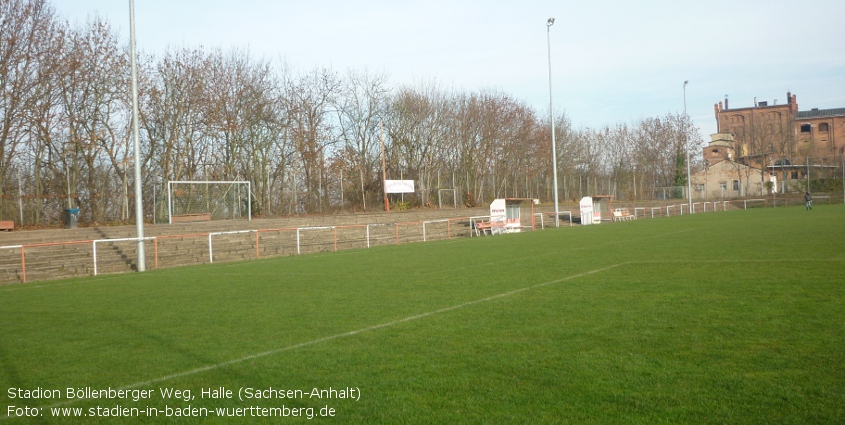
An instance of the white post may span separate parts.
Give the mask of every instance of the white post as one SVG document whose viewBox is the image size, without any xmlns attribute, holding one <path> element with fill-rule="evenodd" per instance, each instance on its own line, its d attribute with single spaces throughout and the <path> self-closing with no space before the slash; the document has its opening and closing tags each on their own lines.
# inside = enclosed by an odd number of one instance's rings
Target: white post
<svg viewBox="0 0 845 425">
<path fill-rule="evenodd" d="M 212 237 L 213 233 L 209 233 L 208 237 L 209 247 L 209 255 L 210 263 L 213 263 L 213 256 Z"/>
<path fill-rule="evenodd" d="M 547 41 L 549 65 L 549 81 L 550 103 L 550 112 L 551 134 L 552 145 L 553 173 L 553 183 L 555 211 L 555 228 L 559 227 L 559 215 L 558 192 L 556 150 L 555 130 L 554 119 L 553 97 L 552 84 L 551 52 L 550 45 L 550 28 L 554 23 L 554 18 L 549 18 L 547 22 Z"/>
<path fill-rule="evenodd" d="M 94 272 L 94 276 L 97 276 L 97 271 L 98 273 L 97 266 L 97 253 L 96 244 L 97 240 L 92 242 L 93 246 L 93 260 Z"/>
<path fill-rule="evenodd" d="M 130 0 L 130 33 L 132 88 L 132 98 L 133 108 L 132 123 L 134 139 L 135 208 L 137 247 L 137 264 L 139 273 L 145 271 L 144 233 L 141 170 L 140 159 L 138 117 L 139 113 L 138 102 L 137 72 L 136 59 L 135 27 L 134 22 L 134 1 Z"/>
<path fill-rule="evenodd" d="M 168 223 L 172 225 L 172 212 L 171 191 L 171 181 L 168 181 L 167 185 L 167 189 L 168 211 Z"/>
<path fill-rule="evenodd" d="M 688 82 L 686 79 L 683 86 L 684 90 L 684 124 L 685 122 L 684 131 L 684 140 L 685 144 L 684 147 L 686 152 L 688 191 L 689 213 L 692 214 L 692 197 L 691 184 L 690 161 L 690 156 L 688 147 L 688 143 L 686 121 L 687 117 L 686 102 L 685 89 Z"/>
<path fill-rule="evenodd" d="M 19 191 L 19 199 L 20 221 L 20 226 L 23 227 L 24 223 L 23 203 L 22 202 L 22 192 L 21 173 L 20 169 L 18 169 Z"/>
</svg>

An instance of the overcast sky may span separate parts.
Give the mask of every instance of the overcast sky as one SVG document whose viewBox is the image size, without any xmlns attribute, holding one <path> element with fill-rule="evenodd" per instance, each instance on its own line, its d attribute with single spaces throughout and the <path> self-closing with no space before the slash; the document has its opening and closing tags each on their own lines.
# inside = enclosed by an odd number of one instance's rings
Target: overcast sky
<svg viewBox="0 0 845 425">
<path fill-rule="evenodd" d="M 436 81 L 445 89 L 472 91 L 497 88 L 547 114 L 549 102 L 549 70 L 546 21 L 550 16 L 556 19 L 550 33 L 554 107 L 570 116 L 575 128 L 609 126 L 684 111 L 683 81 L 690 80 L 686 90 L 687 110 L 706 141 L 715 129 L 713 105 L 729 94 L 731 108 L 753 106 L 753 99 L 785 102 L 788 89 L 797 96 L 800 109 L 845 107 L 845 0 L 706 0 L 518 1 L 366 0 L 362 1 L 176 0 L 135 0 L 136 36 L 139 50 L 155 54 L 171 47 L 247 48 L 253 56 L 283 61 L 301 71 L 327 66 L 340 73 L 353 69 L 387 73 L 393 86 Z M 51 0 L 60 16 L 80 25 L 95 14 L 105 18 L 129 42 L 129 0 Z"/>
</svg>

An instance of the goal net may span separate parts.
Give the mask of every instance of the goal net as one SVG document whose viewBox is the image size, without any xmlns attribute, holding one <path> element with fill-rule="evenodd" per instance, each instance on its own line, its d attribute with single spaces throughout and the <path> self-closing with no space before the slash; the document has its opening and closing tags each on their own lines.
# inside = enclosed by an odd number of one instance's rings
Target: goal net
<svg viewBox="0 0 845 425">
<path fill-rule="evenodd" d="M 251 186 L 249 181 L 168 181 L 167 188 L 169 223 L 176 221 L 214 220 L 246 218 L 251 221 Z"/>
</svg>

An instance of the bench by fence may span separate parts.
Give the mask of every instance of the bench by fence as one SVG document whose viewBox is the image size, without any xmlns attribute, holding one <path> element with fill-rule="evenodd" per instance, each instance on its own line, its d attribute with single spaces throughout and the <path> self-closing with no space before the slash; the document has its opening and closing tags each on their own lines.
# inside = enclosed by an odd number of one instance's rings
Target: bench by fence
<svg viewBox="0 0 845 425">
<path fill-rule="evenodd" d="M 614 221 L 625 221 L 634 220 L 635 216 L 630 213 L 627 208 L 620 208 L 613 211 L 613 217 Z"/>
<path fill-rule="evenodd" d="M 0 221 L 0 231 L 10 231 L 14 230 L 14 222 L 12 221 Z"/>
<path fill-rule="evenodd" d="M 211 220 L 211 213 L 198 213 L 194 214 L 185 214 L 173 215 L 171 219 L 171 223 L 184 222 L 207 221 Z"/>
</svg>

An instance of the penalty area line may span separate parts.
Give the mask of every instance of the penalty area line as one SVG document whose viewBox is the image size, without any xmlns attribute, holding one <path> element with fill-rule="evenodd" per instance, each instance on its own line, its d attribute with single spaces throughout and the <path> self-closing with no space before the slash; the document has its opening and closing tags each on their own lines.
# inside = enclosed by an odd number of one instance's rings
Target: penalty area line
<svg viewBox="0 0 845 425">
<path fill-rule="evenodd" d="M 197 374 L 268 356 L 285 352 L 325 342 L 352 336 L 366 332 L 385 328 L 460 309 L 465 307 L 511 296 L 520 293 L 563 282 L 603 272 L 617 267 L 626 265 L 631 262 L 624 262 L 537 284 L 459 304 L 430 311 L 379 324 L 308 341 L 284 347 L 266 351 L 227 361 L 172 374 L 141 382 L 134 383 L 119 388 L 116 390 L 125 390 L 152 385 L 178 378 Z M 89 400 L 81 398 L 43 407 L 47 409 L 70 404 L 78 401 Z M 8 416 L 0 416 L 0 421 L 12 418 Z"/>
</svg>

